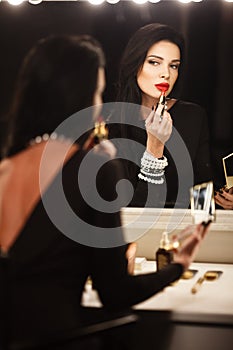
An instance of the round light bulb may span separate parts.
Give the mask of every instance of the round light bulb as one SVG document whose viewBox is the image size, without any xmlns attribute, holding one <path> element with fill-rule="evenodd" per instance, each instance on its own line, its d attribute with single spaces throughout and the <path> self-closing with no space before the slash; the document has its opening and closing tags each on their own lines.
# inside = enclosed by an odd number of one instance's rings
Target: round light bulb
<svg viewBox="0 0 233 350">
<path fill-rule="evenodd" d="M 87 1 L 93 5 L 98 5 L 102 4 L 105 0 L 89 0 Z"/>
<path fill-rule="evenodd" d="M 133 0 L 133 2 L 135 2 L 137 4 L 142 5 L 140 4 L 144 4 L 149 0 Z"/>
<path fill-rule="evenodd" d="M 105 0 L 110 4 L 115 4 L 119 2 L 121 0 Z"/>
<path fill-rule="evenodd" d="M 13 5 L 14 6 L 20 5 L 24 0 L 7 0 L 9 4 Z"/>
<path fill-rule="evenodd" d="M 42 3 L 43 0 L 28 0 L 30 4 L 36 5 Z"/>
</svg>

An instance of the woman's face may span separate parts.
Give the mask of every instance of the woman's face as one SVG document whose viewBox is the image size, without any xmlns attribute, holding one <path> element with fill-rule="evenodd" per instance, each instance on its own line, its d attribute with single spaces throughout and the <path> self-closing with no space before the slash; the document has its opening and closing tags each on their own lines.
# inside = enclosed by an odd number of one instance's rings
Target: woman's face
<svg viewBox="0 0 233 350">
<path fill-rule="evenodd" d="M 167 41 L 159 41 L 150 47 L 150 49 L 148 50 L 146 58 L 142 66 L 139 70 L 137 76 L 137 81 L 138 85 L 141 90 L 142 94 L 142 104 L 151 107 L 159 98 L 162 92 L 154 85 L 162 84 L 166 87 L 167 85 L 166 97 L 171 92 L 176 81 L 178 77 L 178 70 L 180 63 L 180 51 L 179 47 L 175 44 L 171 42 Z"/>
<path fill-rule="evenodd" d="M 98 118 L 102 108 L 102 104 L 103 100 L 102 96 L 105 88 L 105 72 L 104 68 L 99 68 L 98 72 L 97 81 L 97 85 L 93 100 L 94 109 L 93 118 L 95 120 Z"/>
</svg>

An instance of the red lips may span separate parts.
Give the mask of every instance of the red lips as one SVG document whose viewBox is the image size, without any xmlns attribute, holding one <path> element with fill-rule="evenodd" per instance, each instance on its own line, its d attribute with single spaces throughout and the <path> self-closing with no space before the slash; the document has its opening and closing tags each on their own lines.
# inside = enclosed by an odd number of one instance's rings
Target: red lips
<svg viewBox="0 0 233 350">
<path fill-rule="evenodd" d="M 155 84 L 155 87 L 160 91 L 164 93 L 169 89 L 169 84 L 167 83 L 162 83 L 158 84 Z"/>
</svg>

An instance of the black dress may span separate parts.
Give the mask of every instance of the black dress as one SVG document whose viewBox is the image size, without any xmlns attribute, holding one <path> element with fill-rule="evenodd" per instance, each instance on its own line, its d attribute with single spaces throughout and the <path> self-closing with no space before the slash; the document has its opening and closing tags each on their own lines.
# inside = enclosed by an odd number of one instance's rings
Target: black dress
<svg viewBox="0 0 233 350">
<path fill-rule="evenodd" d="M 188 208 L 189 204 L 189 190 L 191 186 L 211 180 L 210 154 L 209 145 L 209 133 L 206 113 L 200 106 L 192 103 L 179 100 L 170 108 L 169 112 L 173 120 L 173 129 L 171 137 L 166 143 L 164 154 L 168 159 L 168 165 L 165 169 L 165 181 L 163 185 L 151 184 L 139 179 L 138 175 L 140 171 L 140 162 L 146 145 L 147 135 L 145 130 L 144 121 L 136 117 L 139 110 L 128 107 L 129 112 L 123 126 L 119 122 L 119 116 L 116 118 L 116 113 L 112 113 L 112 117 L 109 118 L 110 139 L 114 142 L 118 150 L 118 155 L 121 160 L 125 170 L 125 178 L 129 180 L 133 186 L 134 190 L 134 194 L 128 205 L 135 207 L 167 207 Z M 126 140 L 123 144 L 121 140 L 122 136 Z M 124 111 L 124 114 L 128 113 Z"/>
<path fill-rule="evenodd" d="M 122 310 L 142 301 L 162 289 L 171 282 L 179 278 L 183 271 L 181 264 L 173 264 L 158 272 L 142 276 L 129 276 L 127 272 L 127 262 L 125 256 L 127 246 L 124 242 L 120 222 L 119 204 L 117 199 L 109 214 L 94 208 L 99 199 L 95 198 L 92 174 L 102 161 L 106 162 L 107 158 L 95 155 L 90 156 L 92 166 L 85 172 L 86 180 L 81 191 L 77 181 L 80 170 L 80 165 L 86 153 L 79 150 L 65 165 L 62 172 L 57 175 L 43 196 L 43 203 L 40 199 L 34 209 L 7 255 L 0 254 L 0 340 L 11 343 L 13 348 L 31 341 L 45 339 L 49 336 L 55 336 L 75 330 L 82 325 L 84 311 L 81 305 L 81 297 L 87 277 L 91 276 L 103 304 L 109 310 Z M 115 185 L 120 176 L 121 168 L 116 160 L 105 164 L 97 174 L 97 187 L 106 201 L 111 201 L 116 199 Z M 72 222 L 58 192 L 61 178 L 64 192 L 72 213 L 83 221 Z M 93 201 L 88 205 L 80 192 L 86 191 L 93 195 Z M 106 238 L 99 242 L 98 237 L 103 227 Z M 92 233 L 89 225 L 93 225 L 95 229 Z M 111 228 L 116 228 L 112 237 Z M 86 227 L 82 222 L 87 222 Z M 49 209 L 48 203 L 52 204 Z"/>
</svg>

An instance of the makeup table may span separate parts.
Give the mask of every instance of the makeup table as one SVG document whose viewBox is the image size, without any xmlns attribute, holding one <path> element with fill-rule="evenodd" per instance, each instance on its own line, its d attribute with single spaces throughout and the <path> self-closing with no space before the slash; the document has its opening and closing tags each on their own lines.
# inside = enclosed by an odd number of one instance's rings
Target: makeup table
<svg viewBox="0 0 233 350">
<path fill-rule="evenodd" d="M 229 264 L 209 264 L 193 263 L 190 268 L 198 271 L 191 279 L 179 279 L 174 285 L 167 287 L 161 292 L 147 300 L 137 305 L 135 308 L 141 310 L 157 310 L 170 311 L 172 320 L 179 321 L 190 321 L 211 322 L 223 324 L 229 324 L 233 325 L 233 265 Z M 196 294 L 191 294 L 191 289 L 199 278 L 208 270 L 213 270 L 222 271 L 222 274 L 216 279 L 212 281 L 205 280 Z M 155 270 L 155 262 L 147 261 L 141 272 L 145 272 Z"/>
<path fill-rule="evenodd" d="M 121 334 L 124 344 L 127 344 L 126 350 L 130 349 L 138 350 L 144 348 L 148 349 L 165 350 L 232 350 L 233 344 L 233 264 L 193 263 L 190 268 L 198 271 L 191 279 L 181 279 L 171 286 L 166 287 L 164 290 L 145 301 L 135 306 L 133 310 L 138 317 L 139 315 L 139 320 L 135 325 L 122 330 Z M 196 294 L 191 294 L 191 289 L 195 283 L 207 270 L 220 270 L 222 273 L 219 278 L 213 281 L 204 281 L 200 288 Z M 83 306 L 94 308 L 102 307 L 96 292 L 88 285 L 83 296 Z M 146 261 L 142 265 L 140 270 L 135 270 L 135 274 L 155 271 L 156 267 L 154 261 Z"/>
<path fill-rule="evenodd" d="M 169 312 L 171 320 L 176 321 L 188 322 L 191 321 L 216 323 L 220 324 L 233 325 L 233 265 L 229 264 L 215 264 L 193 263 L 190 268 L 198 271 L 191 279 L 180 279 L 172 285 L 167 287 L 162 291 L 134 307 L 135 310 L 153 310 Z M 215 270 L 223 272 L 215 281 L 204 281 L 196 294 L 191 294 L 191 289 L 197 280 L 208 270 Z M 92 290 L 90 285 L 86 287 L 86 291 L 83 296 L 83 306 L 100 307 L 101 303 L 96 292 Z M 146 261 L 140 270 L 135 270 L 135 274 L 151 272 L 156 270 L 156 266 L 154 261 Z"/>
<path fill-rule="evenodd" d="M 161 332 L 159 349 L 175 350 L 179 349 L 184 350 L 229 350 L 233 348 L 233 264 L 194 263 L 189 267 L 199 271 L 190 279 L 181 279 L 174 285 L 167 287 L 161 292 L 142 303 L 138 304 L 135 308 L 141 316 L 143 321 L 147 326 L 143 327 L 148 331 L 148 346 L 153 342 L 153 323 L 160 319 L 164 320 L 164 327 L 160 325 L 160 332 Z M 204 281 L 196 294 L 192 294 L 191 289 L 199 278 L 208 270 L 212 270 L 223 271 L 218 279 L 211 281 Z M 156 262 L 148 261 L 142 271 L 144 272 L 153 270 Z"/>
<path fill-rule="evenodd" d="M 210 231 L 204 241 L 194 263 L 189 268 L 199 271 L 190 279 L 181 279 L 173 285 L 165 288 L 164 290 L 134 307 L 132 312 L 139 318 L 135 325 L 122 327 L 116 337 L 122 339 L 122 345 L 119 349 L 136 350 L 146 349 L 165 350 L 233 350 L 233 210 L 216 210 L 216 222 L 211 224 Z M 127 208 L 122 208 L 122 219 L 126 242 L 137 241 L 137 255 L 146 258 L 146 262 L 140 266 L 134 273 L 145 273 L 157 270 L 153 260 L 163 231 L 178 233 L 188 225 L 192 225 L 192 217 L 189 209 Z M 101 304 L 97 294 L 89 284 L 83 296 L 83 305 L 94 310 L 100 309 Z M 196 295 L 191 293 L 191 289 L 197 280 L 208 270 L 219 270 L 223 272 L 219 278 L 213 281 L 204 281 Z"/>
</svg>

